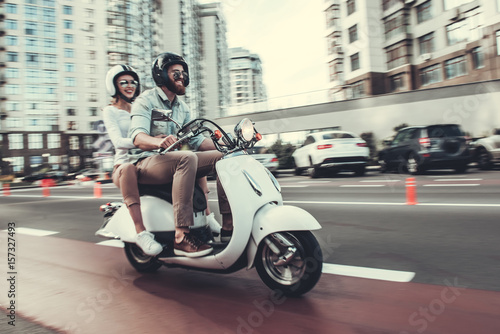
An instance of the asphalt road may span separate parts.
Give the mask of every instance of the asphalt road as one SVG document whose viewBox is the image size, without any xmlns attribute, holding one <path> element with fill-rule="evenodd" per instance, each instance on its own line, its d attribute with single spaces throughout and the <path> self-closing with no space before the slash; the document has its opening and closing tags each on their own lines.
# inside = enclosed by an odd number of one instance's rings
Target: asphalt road
<svg viewBox="0 0 500 334">
<path fill-rule="evenodd" d="M 416 177 L 417 205 L 407 205 L 405 179 L 409 176 L 371 172 L 364 177 L 354 177 L 346 173 L 314 180 L 306 176 L 279 176 L 285 205 L 296 205 L 310 212 L 320 223 L 324 229 L 315 233 L 322 246 L 325 263 L 328 264 L 318 286 L 301 300 L 317 307 L 332 307 L 345 294 L 350 294 L 350 289 L 366 291 L 355 298 L 366 298 L 375 304 L 388 303 L 387 298 L 394 307 L 404 299 L 413 300 L 414 294 L 421 294 L 423 300 L 409 303 L 406 313 L 396 317 L 394 309 L 389 312 L 393 316 L 376 320 L 369 317 L 358 319 L 363 308 L 359 305 L 355 309 L 346 308 L 343 320 L 349 319 L 352 332 L 377 333 L 459 333 L 444 316 L 435 321 L 426 318 L 425 331 L 423 323 L 414 318 L 414 322 L 407 319 L 420 307 L 425 306 L 434 300 L 434 297 L 455 286 L 455 291 L 461 291 L 464 305 L 458 307 L 456 317 L 462 314 L 472 322 L 481 321 L 484 329 L 491 320 L 498 329 L 500 324 L 488 315 L 479 317 L 483 308 L 497 314 L 500 312 L 500 246 L 497 240 L 500 232 L 500 171 L 482 172 L 474 169 L 465 174 L 454 174 L 445 170 Z M 90 257 L 97 250 L 104 258 L 81 258 L 85 264 L 105 259 L 107 266 L 124 265 L 132 276 L 121 248 L 93 246 L 103 240 L 93 234 L 103 221 L 98 209 L 99 205 L 110 200 L 120 200 L 119 192 L 112 185 L 102 185 L 102 198 L 93 198 L 93 183 L 51 188 L 49 197 L 43 197 L 41 189 L 37 188 L 12 190 L 10 196 L 0 197 L 0 230 L 6 230 L 8 222 L 14 222 L 18 231 L 24 228 L 57 232 L 44 238 L 23 236 L 18 246 L 25 253 L 51 245 L 85 248 Z M 224 276 L 210 275 L 209 281 L 222 279 L 224 283 L 235 287 L 235 294 L 246 300 L 251 297 L 239 289 L 238 280 L 250 287 L 251 293 L 263 296 L 269 293 L 253 271 Z M 412 298 L 405 295 L 388 297 L 387 292 L 394 292 L 394 284 L 383 277 L 376 279 L 359 278 L 345 271 L 361 271 L 363 274 L 371 270 L 390 270 L 393 273 L 411 273 L 411 278 L 403 290 L 413 292 Z M 327 322 L 318 324 L 318 327 L 303 324 L 306 320 L 298 316 L 303 310 L 295 300 L 283 312 L 293 314 L 303 320 L 295 325 L 327 333 L 326 325 L 339 326 L 335 319 L 320 318 Z M 39 260 L 21 258 L 20 261 L 37 263 L 43 262 L 49 272 L 57 269 L 64 261 L 74 262 L 77 256 L 85 256 L 81 251 L 73 255 L 72 259 L 44 260 L 43 251 L 32 257 Z M 196 278 L 206 277 L 198 273 L 176 270 L 170 275 L 169 270 L 160 270 L 161 277 L 181 281 L 188 279 L 195 285 Z M 61 329 L 60 323 L 53 320 L 47 322 L 47 312 L 32 307 L 24 313 L 20 310 L 20 316 L 35 317 L 45 326 Z M 163 291 L 157 277 L 152 280 L 135 276 L 143 290 L 161 291 L 160 294 L 172 292 L 170 287 Z M 229 321 L 221 332 L 259 332 L 256 328 Z M 103 278 L 86 267 L 77 269 L 89 275 L 89 281 Z M 209 203 L 213 211 L 218 212 L 213 192 Z M 71 289 L 71 278 L 59 288 Z M 370 324 L 375 327 L 368 331 L 357 330 Z M 72 293 L 58 302 L 69 303 Z M 194 304 L 189 306 L 198 313 L 201 311 Z M 203 295 L 209 301 L 211 294 L 204 291 Z M 267 330 L 274 328 L 270 320 Z M 465 290 L 472 301 L 467 301 Z M 347 329 L 338 333 L 350 333 Z M 416 293 L 425 287 L 425 292 Z M 222 300 L 231 303 L 232 299 Z"/>
</svg>

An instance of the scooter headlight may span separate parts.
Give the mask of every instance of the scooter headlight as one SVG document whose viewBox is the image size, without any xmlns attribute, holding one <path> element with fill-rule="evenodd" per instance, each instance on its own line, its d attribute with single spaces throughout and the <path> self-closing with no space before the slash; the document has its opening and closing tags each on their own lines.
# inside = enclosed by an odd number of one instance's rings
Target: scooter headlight
<svg viewBox="0 0 500 334">
<path fill-rule="evenodd" d="M 247 118 L 245 118 L 237 124 L 235 128 L 235 132 L 238 138 L 239 138 L 245 142 L 249 142 L 253 140 L 255 135 L 256 134 L 255 129 L 251 120 Z"/>
</svg>

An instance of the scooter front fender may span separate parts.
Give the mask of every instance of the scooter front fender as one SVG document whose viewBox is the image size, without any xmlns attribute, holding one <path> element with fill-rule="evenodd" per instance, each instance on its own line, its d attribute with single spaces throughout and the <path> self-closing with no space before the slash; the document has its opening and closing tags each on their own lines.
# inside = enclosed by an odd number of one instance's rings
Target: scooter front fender
<svg viewBox="0 0 500 334">
<path fill-rule="evenodd" d="M 259 245 L 265 237 L 272 233 L 288 231 L 307 231 L 318 230 L 322 228 L 316 219 L 308 212 L 298 207 L 285 205 L 281 206 L 278 206 L 274 204 L 268 204 L 261 208 L 255 215 L 252 231 L 252 235 L 247 248 L 248 265 L 248 269 L 252 268 Z"/>
</svg>

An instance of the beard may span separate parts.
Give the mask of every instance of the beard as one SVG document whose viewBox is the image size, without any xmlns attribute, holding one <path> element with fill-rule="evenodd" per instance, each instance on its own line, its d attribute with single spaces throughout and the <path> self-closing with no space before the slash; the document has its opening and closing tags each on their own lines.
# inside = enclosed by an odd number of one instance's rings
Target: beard
<svg viewBox="0 0 500 334">
<path fill-rule="evenodd" d="M 186 89 L 186 88 L 184 85 L 184 80 L 180 81 L 182 82 L 182 85 L 180 85 L 175 82 L 170 78 L 169 77 L 166 83 L 166 88 L 177 95 L 185 95 Z"/>
</svg>

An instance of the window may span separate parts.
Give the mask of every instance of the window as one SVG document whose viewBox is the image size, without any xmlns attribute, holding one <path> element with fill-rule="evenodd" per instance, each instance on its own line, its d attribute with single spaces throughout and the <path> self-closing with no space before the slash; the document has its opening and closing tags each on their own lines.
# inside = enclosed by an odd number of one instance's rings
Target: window
<svg viewBox="0 0 500 334">
<path fill-rule="evenodd" d="M 8 53 L 7 51 L 7 62 L 18 62 L 18 54 L 17 52 L 13 52 L 9 51 Z"/>
<path fill-rule="evenodd" d="M 28 5 L 26 5 L 25 8 L 25 18 L 28 20 L 36 20 L 37 18 L 37 7 Z"/>
<path fill-rule="evenodd" d="M 67 131 L 68 130 L 76 130 L 78 129 L 78 125 L 77 125 L 76 121 L 68 121 Z M 77 137 L 76 137 L 77 139 L 79 138 Z M 79 147 L 75 148 L 78 149 L 78 148 Z"/>
<path fill-rule="evenodd" d="M 20 86 L 17 84 L 9 84 L 5 85 L 5 93 L 8 95 L 19 95 L 20 93 Z"/>
<path fill-rule="evenodd" d="M 9 145 L 9 149 L 13 150 L 16 149 L 22 149 L 24 148 L 23 139 L 23 134 L 8 134 Z"/>
<path fill-rule="evenodd" d="M 330 81 L 341 80 L 343 79 L 342 75 L 343 69 L 343 65 L 341 62 L 333 61 L 329 63 L 329 67 Z"/>
<path fill-rule="evenodd" d="M 326 19 L 326 24 L 327 28 L 330 28 L 336 26 L 338 19 L 339 21 L 340 15 L 340 13 L 339 6 L 335 4 L 331 6 L 325 11 Z"/>
<path fill-rule="evenodd" d="M 73 63 L 65 63 L 64 66 L 66 72 L 75 72 L 75 64 Z"/>
<path fill-rule="evenodd" d="M 10 30 L 17 30 L 17 21 L 15 20 L 10 19 L 6 19 L 5 22 L 5 29 Z"/>
<path fill-rule="evenodd" d="M 98 101 L 97 94 L 95 93 L 89 93 L 85 94 L 87 95 L 87 101 L 92 102 L 96 102 Z"/>
<path fill-rule="evenodd" d="M 26 53 L 26 63 L 28 67 L 34 67 L 39 66 L 39 54 L 35 53 Z"/>
<path fill-rule="evenodd" d="M 477 47 L 472 50 L 472 59 L 473 67 L 474 69 L 478 69 L 484 67 L 484 54 L 481 47 Z"/>
<path fill-rule="evenodd" d="M 472 2 L 474 0 L 444 0 L 444 10 L 448 10 L 466 3 Z"/>
<path fill-rule="evenodd" d="M 12 117 L 7 117 L 6 120 L 6 127 L 9 128 L 21 128 L 23 125 L 23 120 L 22 118 Z"/>
<path fill-rule="evenodd" d="M 6 7 L 6 12 L 9 14 L 17 14 L 17 4 L 14 4 L 8 3 L 4 6 Z"/>
<path fill-rule="evenodd" d="M 349 43 L 351 43 L 357 40 L 358 40 L 357 25 L 355 25 L 351 27 L 348 29 L 349 40 Z"/>
<path fill-rule="evenodd" d="M 384 11 L 397 4 L 402 2 L 399 0 L 382 0 L 382 7 Z"/>
<path fill-rule="evenodd" d="M 57 57 L 56 55 L 52 55 L 46 54 L 44 55 L 43 56 L 44 62 L 44 66 L 47 68 L 52 69 L 56 69 L 57 67 Z"/>
<path fill-rule="evenodd" d="M 65 87 L 76 87 L 76 78 L 74 77 L 65 77 L 64 79 L 64 83 Z"/>
<path fill-rule="evenodd" d="M 71 34 L 64 34 L 64 43 L 74 43 L 74 36 Z"/>
<path fill-rule="evenodd" d="M 64 92 L 64 101 L 77 101 L 77 93 L 75 92 Z"/>
<path fill-rule="evenodd" d="M 98 116 L 98 108 L 96 107 L 89 107 L 89 116 Z"/>
<path fill-rule="evenodd" d="M 85 73 L 90 74 L 95 74 L 96 72 L 96 66 L 94 65 L 85 65 Z"/>
<path fill-rule="evenodd" d="M 461 76 L 466 74 L 466 61 L 465 56 L 461 56 L 445 61 L 444 66 L 445 74 L 445 78 L 447 79 L 451 79 L 456 77 Z"/>
<path fill-rule="evenodd" d="M 47 7 L 55 7 L 55 0 L 43 0 L 43 5 Z"/>
<path fill-rule="evenodd" d="M 43 45 L 44 46 L 43 51 L 47 53 L 57 53 L 57 47 L 56 40 L 52 39 L 45 39 Z"/>
<path fill-rule="evenodd" d="M 354 71 L 360 68 L 360 65 L 359 52 L 355 54 L 350 56 L 351 66 L 351 71 Z"/>
<path fill-rule="evenodd" d="M 417 6 L 416 11 L 417 9 L 417 22 L 420 23 L 421 23 L 428 20 L 432 18 L 431 7 L 431 1 L 427 1 L 427 2 Z"/>
<path fill-rule="evenodd" d="M 387 64 L 388 70 L 408 63 L 409 61 L 408 51 L 409 49 L 405 42 L 401 42 L 394 45 L 388 48 L 386 52 L 387 58 Z"/>
<path fill-rule="evenodd" d="M 73 21 L 71 20 L 65 20 L 64 19 L 63 24 L 64 29 L 73 29 Z"/>
<path fill-rule="evenodd" d="M 28 148 L 31 149 L 43 149 L 43 135 L 41 134 L 35 133 L 32 133 L 28 134 Z"/>
<path fill-rule="evenodd" d="M 496 32 L 496 37 L 497 51 L 497 55 L 500 55 L 500 30 L 499 30 L 497 31 Z"/>
<path fill-rule="evenodd" d="M 94 16 L 94 10 L 92 9 L 86 8 L 85 11 L 85 17 L 88 18 L 93 18 Z"/>
<path fill-rule="evenodd" d="M 5 73 L 6 71 L 5 76 L 7 78 L 19 78 L 19 70 L 20 69 L 16 68 L 8 67 L 10 68 L 6 68 Z"/>
<path fill-rule="evenodd" d="M 466 21 L 462 20 L 446 26 L 446 30 L 448 45 L 453 45 L 458 43 L 461 42 L 467 41 L 467 28 Z"/>
<path fill-rule="evenodd" d="M 68 15 L 72 15 L 73 13 L 73 8 L 72 6 L 64 5 L 63 6 L 63 14 Z"/>
<path fill-rule="evenodd" d="M 425 53 L 430 53 L 434 51 L 434 31 L 430 33 L 425 35 L 418 38 L 419 48 L 419 54 L 421 55 Z"/>
<path fill-rule="evenodd" d="M 88 51 L 87 56 L 88 59 L 91 60 L 95 60 L 96 58 L 96 51 Z"/>
<path fill-rule="evenodd" d="M 55 9 L 53 8 L 43 8 L 43 20 L 49 22 L 56 22 L 55 11 Z"/>
<path fill-rule="evenodd" d="M 76 116 L 76 110 L 73 108 L 69 108 L 65 110 L 67 111 L 66 112 L 67 116 Z"/>
<path fill-rule="evenodd" d="M 420 77 L 421 85 L 424 86 L 439 82 L 441 81 L 441 71 L 440 64 L 436 64 L 424 68 L 420 70 Z"/>
<path fill-rule="evenodd" d="M 90 78 L 86 80 L 85 83 L 86 88 L 96 88 L 97 86 L 97 80 L 95 79 Z"/>
<path fill-rule="evenodd" d="M 92 36 L 86 36 L 85 41 L 85 45 L 90 46 L 94 46 L 95 44 L 95 38 Z"/>
<path fill-rule="evenodd" d="M 64 57 L 69 58 L 74 58 L 74 49 L 69 48 L 65 48 L 64 51 Z"/>
<path fill-rule="evenodd" d="M 348 16 L 355 12 L 356 11 L 355 0 L 347 0 L 347 4 L 346 2 L 347 8 L 347 14 Z"/>
<path fill-rule="evenodd" d="M 47 23 L 43 25 L 43 36 L 45 37 L 52 38 L 56 38 L 56 26 L 55 24 Z"/>
<path fill-rule="evenodd" d="M 364 87 L 364 83 L 363 81 L 360 81 L 356 82 L 351 85 L 352 97 L 353 98 L 360 98 L 365 96 Z"/>
<path fill-rule="evenodd" d="M 25 34 L 28 35 L 37 35 L 37 31 L 38 31 L 37 27 L 37 23 L 36 22 L 32 22 L 28 21 L 25 24 Z"/>
<path fill-rule="evenodd" d="M 83 143 L 84 149 L 93 149 L 93 143 L 94 141 L 92 136 L 84 136 L 83 139 Z M 89 124 L 89 128 L 91 131 L 94 130 L 93 125 L 92 123 L 96 123 L 98 122 L 89 122 L 92 124 Z"/>
<path fill-rule="evenodd" d="M 18 44 L 18 37 L 16 36 L 8 35 L 7 37 L 6 35 L 6 40 L 7 46 L 17 46 Z"/>
<path fill-rule="evenodd" d="M 405 86 L 404 79 L 404 74 L 401 73 L 390 77 L 390 90 L 391 92 L 395 92 L 399 91 L 404 90 Z"/>
<path fill-rule="evenodd" d="M 61 147 L 61 143 L 60 134 L 54 133 L 49 133 L 47 136 L 47 149 L 56 149 Z"/>
<path fill-rule="evenodd" d="M 8 101 L 6 104 L 6 107 L 7 111 L 19 111 L 20 109 L 20 103 L 18 102 L 12 102 Z"/>
<path fill-rule="evenodd" d="M 385 39 L 388 40 L 397 35 L 403 33 L 407 33 L 407 17 L 402 10 L 390 16 L 384 20 L 384 27 Z"/>
<path fill-rule="evenodd" d="M 79 148 L 79 138 L 76 136 L 70 136 L 69 139 L 69 145 L 71 150 L 78 150 Z M 70 130 L 72 129 L 67 129 Z"/>
</svg>

